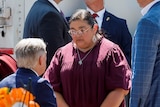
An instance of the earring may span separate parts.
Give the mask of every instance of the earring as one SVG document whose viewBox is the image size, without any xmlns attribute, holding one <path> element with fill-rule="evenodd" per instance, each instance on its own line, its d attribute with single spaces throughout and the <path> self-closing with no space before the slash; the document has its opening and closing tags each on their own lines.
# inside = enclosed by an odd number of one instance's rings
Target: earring
<svg viewBox="0 0 160 107">
<path fill-rule="evenodd" d="M 94 35 L 92 39 L 93 43 L 96 43 L 97 39 L 95 35 Z"/>
</svg>

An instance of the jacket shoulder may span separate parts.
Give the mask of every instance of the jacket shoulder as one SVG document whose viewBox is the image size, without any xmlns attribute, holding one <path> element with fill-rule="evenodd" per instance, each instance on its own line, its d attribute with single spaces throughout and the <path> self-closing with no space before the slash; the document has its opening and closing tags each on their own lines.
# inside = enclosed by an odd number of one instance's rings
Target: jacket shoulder
<svg viewBox="0 0 160 107">
<path fill-rule="evenodd" d="M 104 17 L 109 17 L 114 21 L 122 23 L 126 23 L 126 19 L 121 18 L 107 11 L 106 10 Z"/>
</svg>

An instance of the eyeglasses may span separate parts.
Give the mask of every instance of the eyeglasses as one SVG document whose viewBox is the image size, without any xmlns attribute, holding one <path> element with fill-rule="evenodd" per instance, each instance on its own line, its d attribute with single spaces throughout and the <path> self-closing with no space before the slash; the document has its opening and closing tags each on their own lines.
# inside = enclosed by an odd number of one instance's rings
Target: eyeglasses
<svg viewBox="0 0 160 107">
<path fill-rule="evenodd" d="M 77 31 L 75 30 L 69 30 L 68 32 L 71 36 L 80 35 L 81 36 L 82 35 L 90 29 L 92 27 L 89 27 L 86 29 L 83 28 Z"/>
</svg>

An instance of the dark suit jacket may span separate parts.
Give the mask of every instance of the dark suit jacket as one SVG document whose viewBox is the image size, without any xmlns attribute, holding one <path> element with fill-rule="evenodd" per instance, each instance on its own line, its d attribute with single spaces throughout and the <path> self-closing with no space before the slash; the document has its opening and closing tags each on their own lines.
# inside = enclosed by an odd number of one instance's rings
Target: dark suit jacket
<svg viewBox="0 0 160 107">
<path fill-rule="evenodd" d="M 17 73 L 12 74 L 9 76 L 3 79 L 0 83 L 0 87 L 7 87 L 11 88 L 16 87 L 24 87 L 29 91 L 36 97 L 35 101 L 41 106 L 39 107 L 56 107 L 56 99 L 54 95 L 54 93 L 52 89 L 52 87 L 48 81 L 43 78 L 38 77 L 32 70 L 21 68 L 20 68 L 15 72 Z M 29 82 L 30 80 L 30 84 Z M 29 87 L 26 87 L 27 86 Z"/>
<path fill-rule="evenodd" d="M 127 20 L 121 19 L 106 11 L 105 11 L 103 19 L 101 28 L 103 28 L 101 29 L 105 32 L 106 36 L 105 34 L 106 38 L 107 38 L 120 46 L 120 47 L 124 53 L 126 57 L 128 62 L 129 62 L 130 65 L 131 63 L 131 52 L 132 38 L 127 26 L 126 21 Z"/>
<path fill-rule="evenodd" d="M 30 11 L 29 12 L 25 22 L 24 31 L 23 37 L 26 38 L 30 37 L 34 37 L 43 38 L 44 40 L 47 44 L 47 64 L 48 66 L 50 62 L 52 58 L 52 57 L 57 49 L 62 46 L 71 41 L 71 38 L 68 33 L 69 27 L 67 23 L 61 13 L 47 0 L 37 0 L 33 5 Z"/>
</svg>

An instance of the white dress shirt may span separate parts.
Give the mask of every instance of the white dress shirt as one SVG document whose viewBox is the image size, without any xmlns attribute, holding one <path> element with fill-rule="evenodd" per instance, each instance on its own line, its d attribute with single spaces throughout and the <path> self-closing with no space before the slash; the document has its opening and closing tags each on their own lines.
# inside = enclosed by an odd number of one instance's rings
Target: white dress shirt
<svg viewBox="0 0 160 107">
<path fill-rule="evenodd" d="M 61 10 L 58 5 L 54 0 L 47 0 L 54 6 L 55 6 L 56 9 L 60 12 L 61 12 Z"/>
<path fill-rule="evenodd" d="M 159 1 L 160 1 L 160 0 L 154 0 L 154 1 L 150 3 L 141 10 L 141 14 L 144 16 L 149 10 L 153 5 Z"/>
<path fill-rule="evenodd" d="M 103 18 L 105 10 L 105 8 L 103 8 L 103 9 L 95 13 L 98 15 L 99 16 L 95 18 L 98 24 L 99 28 L 100 29 L 101 29 Z M 93 11 L 89 8 L 87 6 L 87 10 L 92 14 L 96 12 Z"/>
</svg>

